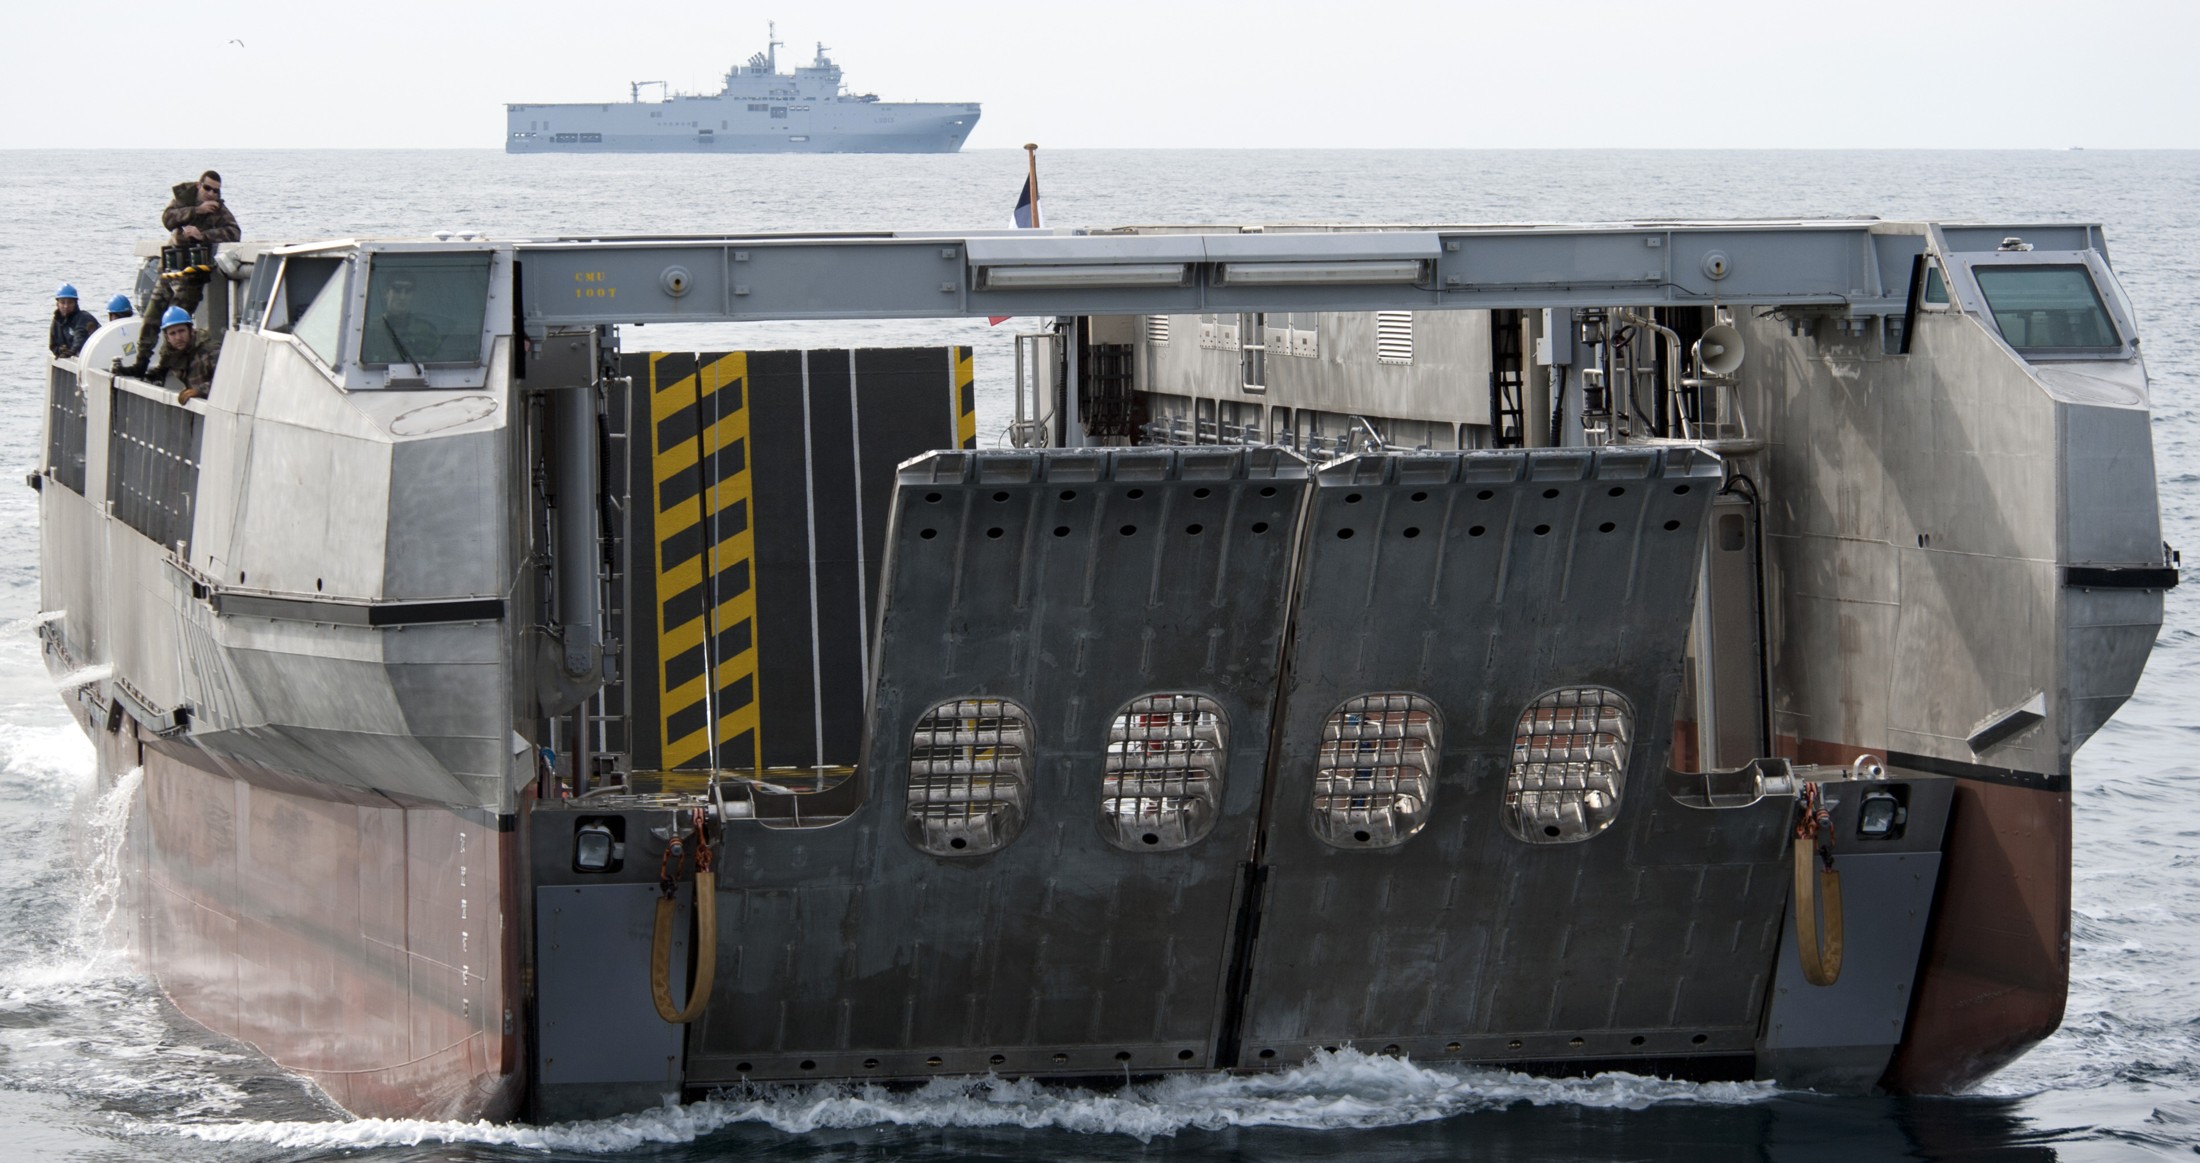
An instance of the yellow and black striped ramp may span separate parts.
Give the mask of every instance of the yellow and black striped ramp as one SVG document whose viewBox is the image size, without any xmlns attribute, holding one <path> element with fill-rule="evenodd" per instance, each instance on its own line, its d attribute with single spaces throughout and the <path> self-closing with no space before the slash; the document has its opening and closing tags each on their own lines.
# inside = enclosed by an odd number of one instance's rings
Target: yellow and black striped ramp
<svg viewBox="0 0 2200 1163">
<path fill-rule="evenodd" d="M 629 354 L 632 459 L 626 570 L 632 762 L 637 769 L 724 769 L 853 764 L 858 754 L 885 528 L 897 465 L 926 451 L 976 445 L 974 371 L 969 347 L 771 352 Z"/>
<path fill-rule="evenodd" d="M 669 768 L 720 766 L 754 768 L 757 734 L 754 553 L 745 353 L 713 353 L 704 355 L 654 354 L 647 357 L 648 377 L 636 385 L 636 411 L 646 399 L 652 531 L 648 568 L 653 586 L 655 711 L 636 735 L 654 734 L 662 747 L 656 765 Z"/>
<path fill-rule="evenodd" d="M 974 449 L 976 445 L 976 422 L 975 379 L 973 349 L 967 345 L 948 348 L 954 392 L 956 448 Z"/>
</svg>

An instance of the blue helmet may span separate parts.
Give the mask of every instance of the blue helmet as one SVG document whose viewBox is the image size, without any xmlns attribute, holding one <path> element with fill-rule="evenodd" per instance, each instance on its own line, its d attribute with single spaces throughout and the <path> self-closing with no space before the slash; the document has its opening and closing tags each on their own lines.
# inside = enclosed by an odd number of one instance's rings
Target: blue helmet
<svg viewBox="0 0 2200 1163">
<path fill-rule="evenodd" d="M 79 298 L 79 293 L 72 284 L 64 283 L 59 286 L 53 298 L 74 300 Z"/>
<path fill-rule="evenodd" d="M 160 326 L 163 331 L 176 325 L 193 326 L 193 319 L 191 314 L 179 306 L 170 306 L 162 317 Z"/>
<path fill-rule="evenodd" d="M 132 302 L 128 295 L 117 293 L 109 302 L 107 306 L 108 313 L 113 314 L 128 313 L 132 311 Z"/>
</svg>

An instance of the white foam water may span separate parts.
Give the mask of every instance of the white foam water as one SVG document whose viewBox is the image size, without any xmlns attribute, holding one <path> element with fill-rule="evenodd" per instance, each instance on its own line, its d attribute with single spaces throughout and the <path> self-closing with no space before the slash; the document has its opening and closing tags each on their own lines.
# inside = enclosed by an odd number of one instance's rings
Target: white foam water
<svg viewBox="0 0 2200 1163">
<path fill-rule="evenodd" d="M 237 1111 L 249 1092 L 235 1081 L 266 1070 L 264 1062 L 241 1048 L 189 1031 L 180 1034 L 159 995 L 132 967 L 121 944 L 125 877 L 122 850 L 144 775 L 135 768 L 100 788 L 94 750 L 82 731 L 53 707 L 31 721 L 0 724 L 0 826 L 26 842 L 0 848 L 0 873 L 12 890 L 0 904 L 0 926 L 10 937 L 0 956 L 0 1081 L 9 1090 L 61 1098 L 72 1105 L 213 1117 Z"/>
<path fill-rule="evenodd" d="M 104 681 L 112 677 L 113 671 L 112 665 L 103 663 L 83 666 L 53 678 L 53 685 L 56 690 L 66 691 L 85 685 Z"/>
<path fill-rule="evenodd" d="M 67 809 L 80 797 L 89 793 L 96 756 L 91 740 L 55 706 L 38 708 L 46 713 L 47 723 L 0 723 L 0 776 L 5 778 L 5 790 L 21 804 L 21 797 L 31 795 L 42 809 Z"/>
<path fill-rule="evenodd" d="M 1317 1130 L 1379 1128 L 1432 1121 L 1523 1104 L 1638 1110 L 1661 1104 L 1743 1105 L 1763 1101 L 1779 1093 L 1770 1083 L 1689 1083 L 1614 1072 L 1581 1079 L 1547 1079 L 1491 1070 L 1430 1066 L 1344 1048 L 1318 1054 L 1293 1070 L 1260 1076 L 1186 1075 L 1103 1090 L 988 1077 L 941 1079 L 904 1091 L 873 1084 L 751 1085 L 696 1102 L 601 1120 L 537 1126 L 375 1119 L 334 1122 L 170 1122 L 145 1124 L 144 1133 L 181 1135 L 204 1141 L 324 1150 L 437 1144 L 494 1146 L 539 1151 L 617 1153 L 690 1143 L 738 1124 L 756 1124 L 790 1134 L 871 1127 L 1012 1128 L 1126 1136 L 1143 1142 L 1191 1129 L 1271 1127 Z"/>
<path fill-rule="evenodd" d="M 10 637 L 28 633 L 36 628 L 62 620 L 66 617 L 66 611 L 59 609 L 41 611 L 33 615 L 0 622 L 0 637 Z"/>
<path fill-rule="evenodd" d="M 144 775 L 143 767 L 132 767 L 94 800 L 82 831 L 83 905 L 77 910 L 78 950 L 86 959 L 127 974 L 125 934 L 121 929 L 120 910 L 126 898 L 124 846 Z"/>
</svg>

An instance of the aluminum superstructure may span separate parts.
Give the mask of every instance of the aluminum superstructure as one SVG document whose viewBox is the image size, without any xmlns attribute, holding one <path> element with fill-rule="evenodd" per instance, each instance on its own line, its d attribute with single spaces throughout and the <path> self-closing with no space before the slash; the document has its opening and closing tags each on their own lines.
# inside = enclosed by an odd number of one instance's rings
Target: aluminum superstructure
<svg viewBox="0 0 2200 1163">
<path fill-rule="evenodd" d="M 821 42 L 811 63 L 784 74 L 777 69 L 776 50 L 782 44 L 773 36 L 766 49 L 726 72 L 723 89 L 715 94 L 672 93 L 660 82 L 639 82 L 631 85 L 628 103 L 516 103 L 507 105 L 506 152 L 891 153 L 953 153 L 960 149 L 979 119 L 981 107 L 977 102 L 893 102 L 846 91 L 840 69 Z M 644 87 L 655 87 L 658 100 L 643 101 Z"/>
<path fill-rule="evenodd" d="M 1092 1077 L 1285 1068 L 1321 1046 L 1549 1071 L 1627 1070 L 1914 1094 L 1967 1087 L 2055 1029 L 2069 980 L 2072 756 L 2134 689 L 2179 570 L 2161 539 L 2139 335 L 2097 226 L 1860 221 L 1379 228 L 1235 227 L 701 238 L 353 240 L 223 246 L 199 318 L 226 338 L 210 400 L 111 373 L 132 329 L 111 324 L 50 370 L 40 489 L 42 646 L 109 779 L 143 768 L 124 860 L 137 953 L 185 1014 L 255 1045 L 362 1115 L 569 1118 L 646 1107 L 744 1080 Z M 978 448 L 971 349 L 652 352 L 621 346 L 633 323 L 996 316 L 1047 320 L 1020 340 L 1014 447 Z"/>
</svg>

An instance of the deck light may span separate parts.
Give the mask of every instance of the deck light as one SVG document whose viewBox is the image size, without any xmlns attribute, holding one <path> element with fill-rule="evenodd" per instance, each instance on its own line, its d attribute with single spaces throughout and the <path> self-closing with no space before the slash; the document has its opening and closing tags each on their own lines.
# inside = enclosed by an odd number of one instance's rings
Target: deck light
<svg viewBox="0 0 2200 1163">
<path fill-rule="evenodd" d="M 1219 268 L 1219 283 L 1231 286 L 1353 285 L 1379 285 L 1418 284 L 1424 280 L 1424 264 L 1417 260 L 1390 260 L 1386 261 L 1292 262 L 1226 263 Z"/>
<path fill-rule="evenodd" d="M 1047 265 L 980 267 L 978 275 L 979 290 L 1027 289 L 1031 290 L 1187 286 L 1190 282 L 1190 267 L 1182 263 L 1140 264 Z"/>
<path fill-rule="evenodd" d="M 580 872 L 600 873 L 613 871 L 622 854 L 623 844 L 619 843 L 610 828 L 602 822 L 588 822 L 578 827 L 575 834 L 573 868 Z"/>
<path fill-rule="evenodd" d="M 1858 808 L 1858 832 L 1861 838 L 1880 840 L 1899 838 L 1906 822 L 1906 810 L 1898 796 L 1889 790 L 1873 790 L 1863 795 Z"/>
</svg>

